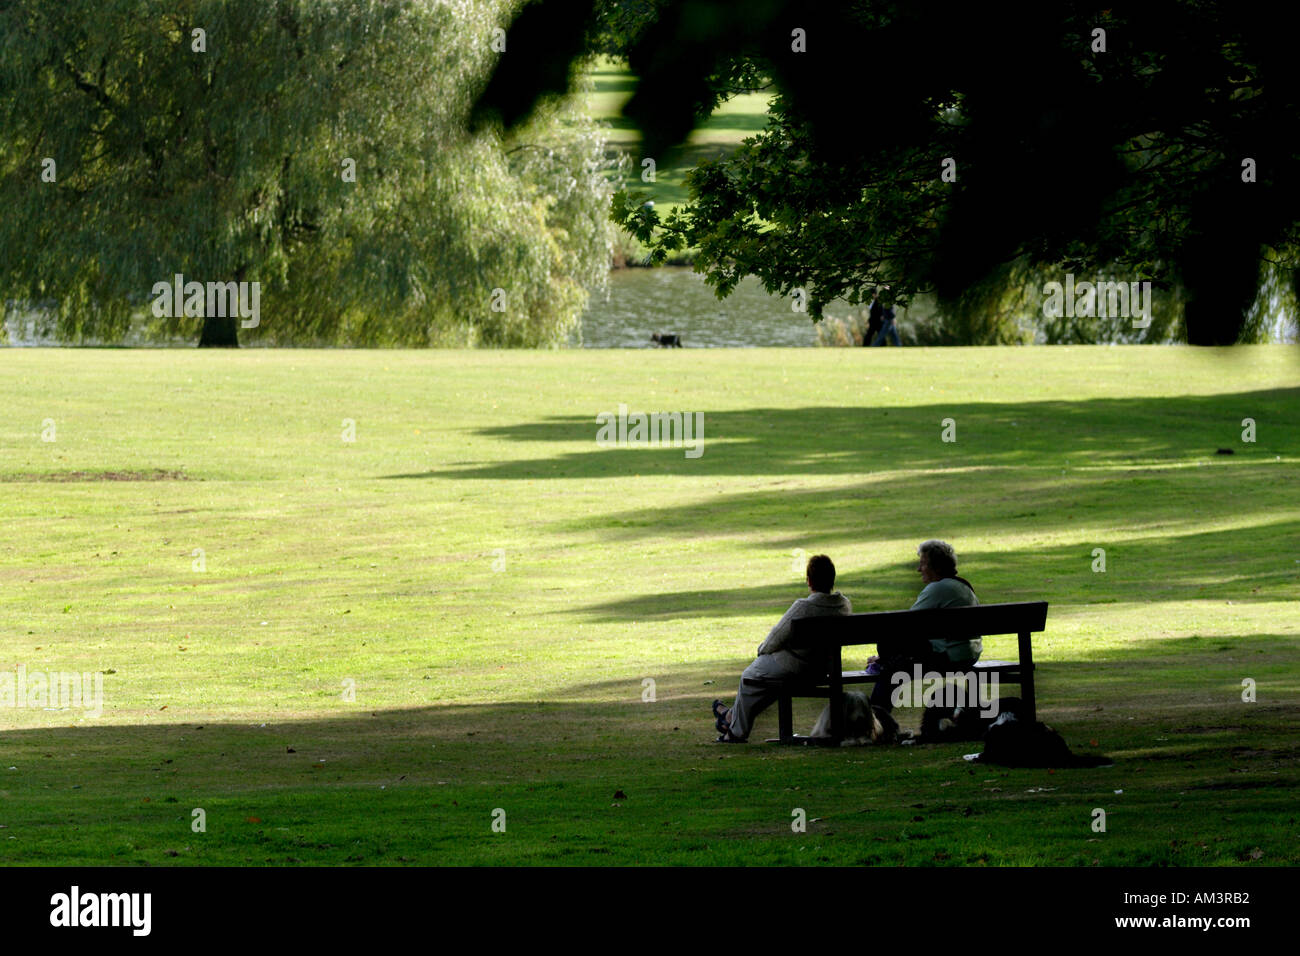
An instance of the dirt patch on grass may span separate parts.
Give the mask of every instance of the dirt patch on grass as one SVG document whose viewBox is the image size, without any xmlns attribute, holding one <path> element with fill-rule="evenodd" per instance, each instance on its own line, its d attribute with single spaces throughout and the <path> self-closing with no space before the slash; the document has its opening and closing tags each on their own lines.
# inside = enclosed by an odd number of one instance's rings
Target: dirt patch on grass
<svg viewBox="0 0 1300 956">
<path fill-rule="evenodd" d="M 1268 749 L 1248 747 L 1234 747 L 1231 752 L 1231 756 L 1236 759 L 1264 758 L 1278 760 L 1294 760 L 1300 757 L 1300 748 L 1282 749 Z"/>
<path fill-rule="evenodd" d="M 102 481 L 113 482 L 166 481 L 187 481 L 192 479 L 180 470 L 152 469 L 144 471 L 105 471 L 91 472 L 85 471 L 0 474 L 0 482 L 97 482 Z"/>
<path fill-rule="evenodd" d="M 1220 782 L 1187 786 L 1186 790 L 1203 790 L 1214 791 L 1237 790 L 1254 790 L 1272 788 L 1284 788 L 1289 789 L 1294 787 L 1294 781 L 1288 780 L 1251 780 L 1235 782 Z"/>
<path fill-rule="evenodd" d="M 1200 734 L 1219 733 L 1231 731 L 1241 731 L 1246 729 L 1244 725 L 1226 725 L 1210 727 L 1197 725 L 1181 728 L 1174 728 L 1168 732 L 1180 734 Z"/>
</svg>

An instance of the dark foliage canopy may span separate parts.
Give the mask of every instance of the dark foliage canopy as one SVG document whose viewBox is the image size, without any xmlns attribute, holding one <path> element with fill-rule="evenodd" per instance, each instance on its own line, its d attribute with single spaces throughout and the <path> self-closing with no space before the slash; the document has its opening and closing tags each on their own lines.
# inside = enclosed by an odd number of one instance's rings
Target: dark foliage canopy
<svg viewBox="0 0 1300 956">
<path fill-rule="evenodd" d="M 641 83 L 624 111 L 643 133 L 643 154 L 664 160 L 727 93 L 770 81 L 776 94 L 767 129 L 725 160 L 701 165 L 691 176 L 692 201 L 665 220 L 630 197 L 616 203 L 615 216 L 661 255 L 686 246 L 699 248 L 710 280 L 725 294 L 743 275 L 756 274 L 772 292 L 806 288 L 813 316 L 839 296 L 860 302 L 880 282 L 903 296 L 928 291 L 954 303 L 1029 267 L 1054 266 L 1089 274 L 1105 268 L 1179 290 L 1189 342 L 1222 345 L 1240 340 L 1265 267 L 1275 269 L 1294 292 L 1300 169 L 1300 82 L 1290 33 L 1255 5 L 1174 0 L 1068 4 L 1023 0 L 990 5 L 954 0 L 812 3 L 805 0 L 542 0 L 525 8 L 508 32 L 509 49 L 477 103 L 476 114 L 519 123 L 547 93 L 563 90 L 571 64 L 586 50 L 622 51 Z M 940 177 L 948 159 L 956 181 Z"/>
</svg>

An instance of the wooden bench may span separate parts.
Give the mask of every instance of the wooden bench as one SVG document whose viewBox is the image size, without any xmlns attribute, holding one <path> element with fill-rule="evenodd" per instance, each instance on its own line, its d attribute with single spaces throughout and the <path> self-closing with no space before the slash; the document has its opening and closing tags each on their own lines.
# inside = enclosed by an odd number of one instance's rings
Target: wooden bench
<svg viewBox="0 0 1300 956">
<path fill-rule="evenodd" d="M 768 740 L 785 744 L 821 744 L 835 746 L 843 739 L 844 717 L 843 686 L 889 680 L 890 674 L 870 675 L 863 670 L 843 671 L 842 648 L 873 643 L 888 639 L 915 642 L 924 649 L 931 637 L 948 639 L 986 637 L 1013 633 L 1018 635 L 1018 661 L 980 660 L 968 670 L 953 664 L 950 673 L 997 674 L 999 683 L 1018 684 L 1027 719 L 1036 721 L 1036 709 L 1031 634 L 1044 631 L 1048 604 L 1044 602 L 1022 602 L 963 607 L 883 612 L 804 618 L 792 621 L 792 636 L 787 646 L 793 650 L 819 649 L 829 656 L 829 673 L 806 681 L 793 682 L 773 679 L 744 678 L 746 685 L 778 687 L 779 737 Z M 791 701 L 795 697 L 827 698 L 831 703 L 829 738 L 812 738 L 793 734 Z"/>
</svg>

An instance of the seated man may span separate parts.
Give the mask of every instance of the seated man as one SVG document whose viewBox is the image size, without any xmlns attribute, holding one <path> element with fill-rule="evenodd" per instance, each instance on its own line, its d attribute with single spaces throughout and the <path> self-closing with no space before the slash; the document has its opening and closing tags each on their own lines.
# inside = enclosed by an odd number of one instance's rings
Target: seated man
<svg viewBox="0 0 1300 956">
<path fill-rule="evenodd" d="M 757 649 L 757 658 L 744 671 L 734 706 L 727 709 L 719 699 L 712 704 L 720 742 L 746 743 L 757 715 L 779 698 L 779 690 L 776 686 L 760 687 L 745 685 L 744 678 L 786 679 L 824 677 L 828 664 L 825 655 L 805 648 L 795 649 L 785 647 L 792 634 L 791 624 L 793 620 L 808 617 L 850 614 L 852 609 L 849 599 L 833 588 L 836 572 L 831 559 L 824 554 L 809 558 L 806 570 L 806 579 L 810 594 L 795 601 Z"/>
<path fill-rule="evenodd" d="M 932 638 L 927 642 L 881 641 L 878 645 L 880 679 L 876 681 L 870 698 L 873 705 L 891 711 L 893 690 L 902 685 L 894 679 L 901 672 L 910 679 L 915 665 L 920 663 L 922 672 L 946 673 L 965 670 L 975 663 L 982 652 L 982 639 L 956 639 Z M 980 604 L 969 581 L 957 575 L 957 560 L 953 547 L 944 541 L 930 539 L 918 545 L 918 570 L 925 585 L 910 610 L 951 607 L 974 606 Z"/>
</svg>

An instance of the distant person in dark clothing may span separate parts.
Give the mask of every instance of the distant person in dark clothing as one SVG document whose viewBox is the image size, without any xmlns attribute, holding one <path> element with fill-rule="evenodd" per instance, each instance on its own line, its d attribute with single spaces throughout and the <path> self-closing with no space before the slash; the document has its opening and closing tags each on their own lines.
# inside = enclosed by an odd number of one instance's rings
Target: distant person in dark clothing
<svg viewBox="0 0 1300 956">
<path fill-rule="evenodd" d="M 861 345 L 866 346 L 871 345 L 882 328 L 884 307 L 879 300 L 879 290 L 875 288 L 870 308 L 868 326 Z"/>
<path fill-rule="evenodd" d="M 872 342 L 873 347 L 884 345 L 887 335 L 895 346 L 901 347 L 901 341 L 895 325 L 895 312 L 891 305 L 883 309 L 882 316 L 882 326 Z"/>
</svg>

